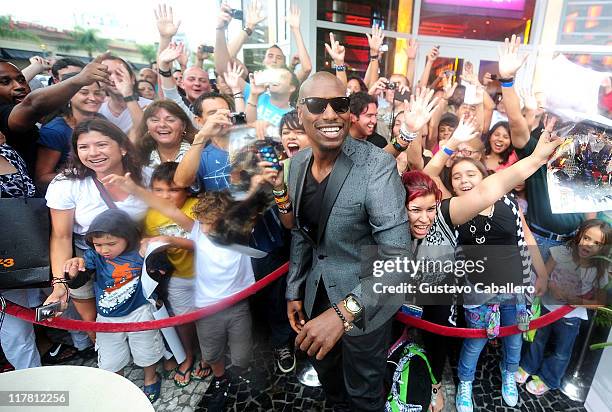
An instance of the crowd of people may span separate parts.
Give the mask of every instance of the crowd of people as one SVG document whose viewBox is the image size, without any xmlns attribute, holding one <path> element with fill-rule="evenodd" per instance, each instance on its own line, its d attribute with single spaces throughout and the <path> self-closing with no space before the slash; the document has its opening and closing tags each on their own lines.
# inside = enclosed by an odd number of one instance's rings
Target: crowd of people
<svg viewBox="0 0 612 412">
<path fill-rule="evenodd" d="M 147 247 L 154 242 L 166 244 L 162 253 L 147 261 L 147 274 L 159 283 L 156 296 L 174 317 L 216 303 L 248 287 L 289 260 L 289 273 L 262 291 L 267 305 L 263 324 L 268 324 L 277 367 L 283 374 L 295 370 L 297 349 L 308 353 L 330 402 L 337 410 L 382 411 L 387 397 L 383 383 L 388 349 L 394 337 L 393 316 L 412 297 L 404 294 L 372 295 L 373 273 L 363 273 L 364 247 L 377 246 L 377 259 L 479 259 L 484 246 L 504 246 L 512 249 L 486 268 L 483 278 L 495 278 L 502 267 L 536 292 L 532 294 L 490 294 L 476 302 L 460 299 L 451 303 L 423 305 L 422 318 L 443 325 L 486 329 L 489 339 L 463 339 L 458 357 L 457 411 L 473 411 L 472 385 L 479 357 L 487 342 L 495 339 L 501 326 L 517 325 L 527 331 L 534 297 L 541 298 L 543 314 L 565 303 L 579 305 L 562 319 L 540 329 L 526 349 L 521 334 L 502 337 L 501 393 L 507 406 L 518 405 L 520 388 L 538 396 L 560 387 L 582 320 L 588 319 L 587 309 L 603 304 L 610 279 L 607 261 L 612 241 L 611 214 L 552 214 L 547 188 L 546 162 L 563 140 L 555 133 L 560 119 L 545 111 L 532 93 L 517 94 L 513 79 L 525 60 L 518 37 L 511 35 L 499 49 L 499 72 L 479 77 L 467 62 L 460 77 L 443 70 L 432 85 L 428 82 L 440 49 L 429 50 L 423 72 L 416 78 L 417 41 L 407 43 L 407 73 L 381 73 L 384 33 L 376 26 L 367 36 L 370 59 L 364 78 L 348 74 L 344 46 L 330 33 L 325 49 L 333 64 L 332 71 L 315 73 L 300 31 L 300 9 L 292 7 L 286 18 L 298 53 L 290 59 L 277 45 L 266 50 L 262 71 L 251 72 L 236 56 L 263 17 L 259 1 L 253 0 L 244 13 L 244 27 L 234 39 L 226 36 L 233 9 L 223 3 L 217 19 L 214 54 L 199 46 L 193 66 L 185 45 L 172 41 L 179 28 L 173 9 L 161 4 L 154 13 L 160 38 L 156 66 L 136 73 L 126 59 L 106 52 L 87 64 L 67 57 L 51 62 L 36 56 L 23 71 L 7 60 L 0 60 L 0 192 L 2 198 L 45 197 L 51 220 L 50 246 L 51 290 L 2 290 L 4 298 L 27 308 L 61 301 L 60 315 L 92 322 L 140 322 L 152 320 L 158 307 L 144 293 L 141 280 Z M 208 410 L 223 410 L 228 386 L 237 381 L 255 382 L 251 367 L 253 318 L 247 299 L 215 314 L 176 328 L 186 356 L 180 364 L 169 356 L 160 330 L 110 333 L 70 332 L 76 349 L 97 354 L 98 367 L 119 374 L 131 362 L 144 369 L 144 392 L 153 403 L 159 397 L 162 379 L 171 377 L 178 387 L 212 376 L 207 392 Z M 229 190 L 236 180 L 230 134 L 242 118 L 262 140 L 279 135 L 286 160 L 260 156 L 255 173 L 248 174 L 245 198 L 237 199 Z M 6 358 L 18 370 L 42 365 L 32 324 L 7 314 L 0 331 L 0 341 Z M 454 343 L 422 330 L 421 336 L 432 371 L 430 411 L 441 411 L 446 401 L 441 387 L 442 373 Z M 51 85 L 30 89 L 33 76 L 51 70 Z M 421 274 L 441 284 L 456 284 L 456 275 Z M 400 285 L 409 274 L 391 271 L 384 281 Z M 215 83 L 203 67 L 206 59 L 214 61 Z M 581 124 L 595 134 L 611 132 L 595 125 Z M 602 94 L 611 94 L 609 81 Z"/>
</svg>

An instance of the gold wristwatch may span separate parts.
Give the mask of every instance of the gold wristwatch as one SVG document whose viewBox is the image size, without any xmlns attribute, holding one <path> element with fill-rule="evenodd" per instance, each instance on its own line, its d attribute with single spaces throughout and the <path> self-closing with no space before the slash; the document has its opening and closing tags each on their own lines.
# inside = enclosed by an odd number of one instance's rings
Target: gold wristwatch
<svg viewBox="0 0 612 412">
<path fill-rule="evenodd" d="M 362 305 L 358 301 L 354 295 L 350 294 L 343 301 L 343 305 L 346 310 L 353 315 L 354 321 L 359 320 L 363 311 Z"/>
</svg>

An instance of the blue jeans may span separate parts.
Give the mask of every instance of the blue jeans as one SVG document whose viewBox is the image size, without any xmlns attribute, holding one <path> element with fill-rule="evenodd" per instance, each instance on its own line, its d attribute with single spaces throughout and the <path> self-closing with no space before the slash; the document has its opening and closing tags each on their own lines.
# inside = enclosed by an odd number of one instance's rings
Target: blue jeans
<svg viewBox="0 0 612 412">
<path fill-rule="evenodd" d="M 461 381 L 473 381 L 478 360 L 481 352 L 487 342 L 487 338 L 471 338 L 463 340 L 458 367 L 458 376 Z M 502 370 L 510 372 L 517 372 L 520 359 L 522 343 L 522 334 L 516 334 L 508 336 L 502 338 L 502 359 L 501 366 Z M 500 320 L 501 326 L 508 326 L 516 324 L 516 316 L 517 314 L 516 305 L 506 305 L 502 304 L 500 307 Z M 467 315 L 466 318 L 467 325 L 471 328 L 475 327 Z"/>
<path fill-rule="evenodd" d="M 557 389 L 560 385 L 569 363 L 571 357 L 574 344 L 579 331 L 581 320 L 580 318 L 563 318 L 555 322 L 537 330 L 534 341 L 529 347 L 521 361 L 521 367 L 528 373 L 532 375 L 538 375 L 547 386 L 552 389 Z M 552 335 L 554 336 L 554 352 L 549 356 L 545 357 L 544 354 L 547 343 Z M 542 307 L 542 315 L 549 312 L 549 311 Z"/>
<path fill-rule="evenodd" d="M 533 236 L 537 243 L 540 252 L 545 263 L 550 255 L 549 250 L 551 247 L 558 246 L 563 244 L 563 242 L 558 241 L 547 238 L 548 237 L 541 236 L 536 233 L 532 231 Z"/>
</svg>

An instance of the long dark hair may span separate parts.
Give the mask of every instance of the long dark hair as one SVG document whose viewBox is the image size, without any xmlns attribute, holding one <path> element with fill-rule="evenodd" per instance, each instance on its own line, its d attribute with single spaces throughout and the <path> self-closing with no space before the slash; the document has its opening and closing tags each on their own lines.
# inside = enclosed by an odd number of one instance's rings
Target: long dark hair
<svg viewBox="0 0 612 412">
<path fill-rule="evenodd" d="M 123 167 L 125 172 L 129 172 L 132 178 L 137 184 L 141 184 L 142 180 L 141 169 L 142 165 L 131 142 L 126 134 L 118 127 L 107 120 L 95 118 L 80 123 L 75 127 L 72 137 L 72 150 L 67 170 L 63 173 L 65 177 L 71 179 L 84 179 L 90 176 L 95 179 L 95 172 L 83 164 L 79 158 L 77 148 L 78 140 L 81 134 L 92 132 L 97 132 L 115 141 L 126 153 L 122 158 Z"/>
<path fill-rule="evenodd" d="M 597 271 L 596 279 L 594 280 L 593 287 L 598 288 L 600 280 L 607 272 L 610 266 L 609 261 L 600 257 L 610 258 L 611 245 L 612 241 L 612 227 L 606 222 L 599 219 L 590 219 L 582 222 L 575 236 L 566 243 L 566 245 L 571 251 L 573 260 L 576 264 L 580 262 L 580 258 L 578 250 L 580 241 L 587 230 L 594 227 L 598 227 L 603 233 L 603 240 L 600 251 L 598 252 L 596 256 L 590 258 Z"/>
<path fill-rule="evenodd" d="M 197 130 L 193 125 L 190 119 L 180 107 L 174 101 L 166 100 L 156 100 L 147 106 L 144 111 L 142 119 L 137 130 L 137 136 L 140 136 L 137 146 L 137 150 L 144 164 L 148 164 L 151 152 L 155 149 L 157 144 L 148 131 L 147 120 L 155 115 L 159 110 L 164 109 L 177 118 L 183 123 L 185 130 L 182 140 L 192 143 Z"/>
<path fill-rule="evenodd" d="M 488 132 L 484 141 L 485 145 L 485 155 L 490 155 L 492 151 L 491 143 L 490 140 L 493 134 L 497 129 L 501 127 L 505 128 L 511 139 L 511 132 L 509 124 L 507 121 L 500 121 L 495 124 Z M 511 140 L 509 147 L 504 150 L 500 155 L 502 160 L 498 163 L 501 165 L 506 164 L 508 161 L 510 156 L 514 150 Z"/>
</svg>

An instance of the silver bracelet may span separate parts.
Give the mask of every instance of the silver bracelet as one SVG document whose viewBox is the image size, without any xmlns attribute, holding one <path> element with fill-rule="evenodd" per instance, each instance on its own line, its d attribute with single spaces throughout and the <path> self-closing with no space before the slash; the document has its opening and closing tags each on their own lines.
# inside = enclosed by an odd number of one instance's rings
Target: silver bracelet
<svg viewBox="0 0 612 412">
<path fill-rule="evenodd" d="M 399 137 L 404 141 L 408 143 L 412 142 L 414 140 L 418 137 L 418 132 L 410 132 L 404 129 L 404 128 L 403 124 L 399 132 Z"/>
</svg>

